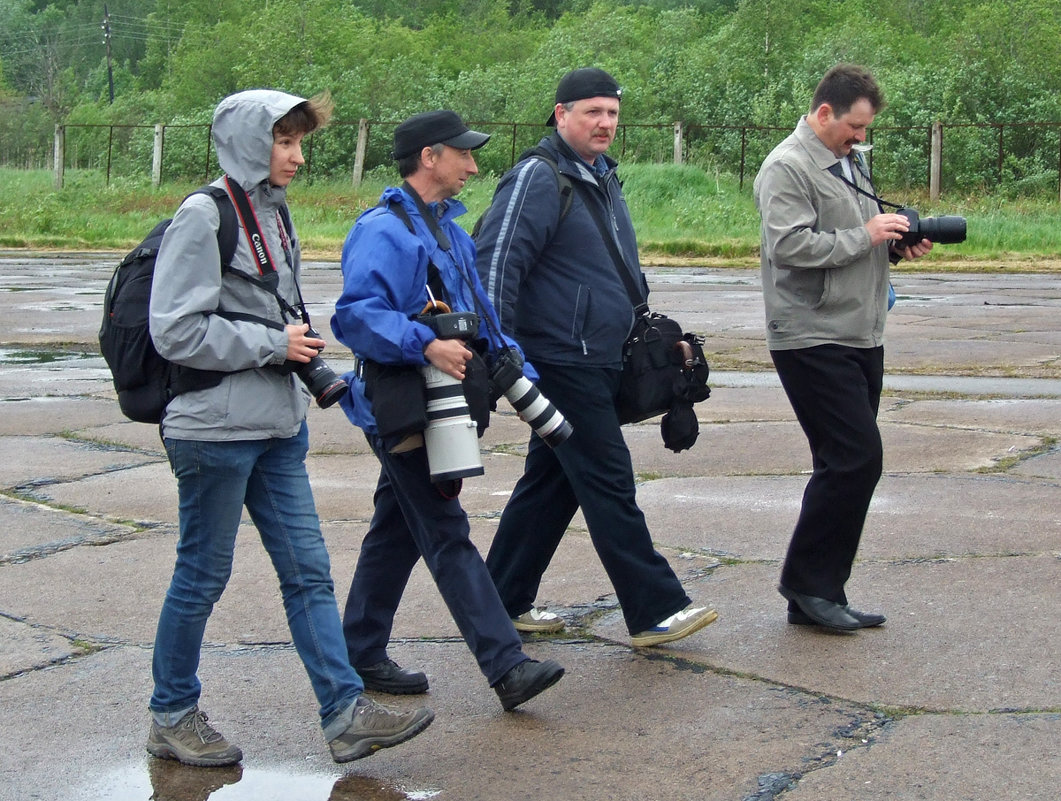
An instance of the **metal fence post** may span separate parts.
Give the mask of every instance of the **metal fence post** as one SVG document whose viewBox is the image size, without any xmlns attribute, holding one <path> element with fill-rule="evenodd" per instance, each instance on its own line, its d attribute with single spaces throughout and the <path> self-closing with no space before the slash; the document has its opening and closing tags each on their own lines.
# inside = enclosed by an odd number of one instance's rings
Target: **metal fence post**
<svg viewBox="0 0 1061 801">
<path fill-rule="evenodd" d="M 62 189 L 64 178 L 65 154 L 65 126 L 56 124 L 54 138 L 54 159 L 53 163 L 54 177 L 54 186 L 56 190 Z"/>
<path fill-rule="evenodd" d="M 353 186 L 357 187 L 360 186 L 363 180 L 365 155 L 367 147 L 367 142 L 370 130 L 367 118 L 360 118 L 358 125 L 358 135 L 355 152 L 355 159 L 352 178 Z"/>
<path fill-rule="evenodd" d="M 113 141 L 113 134 L 114 126 L 112 125 L 108 127 L 107 163 L 105 185 L 109 186 L 111 174 Z"/>
<path fill-rule="evenodd" d="M 163 141 L 164 137 L 164 125 L 157 123 L 154 127 L 154 135 L 152 159 L 152 187 L 157 188 L 161 185 L 162 167 Z"/>
<path fill-rule="evenodd" d="M 942 123 L 938 120 L 932 123 L 930 135 L 929 193 L 931 202 L 938 202 L 941 191 L 942 161 Z"/>
</svg>

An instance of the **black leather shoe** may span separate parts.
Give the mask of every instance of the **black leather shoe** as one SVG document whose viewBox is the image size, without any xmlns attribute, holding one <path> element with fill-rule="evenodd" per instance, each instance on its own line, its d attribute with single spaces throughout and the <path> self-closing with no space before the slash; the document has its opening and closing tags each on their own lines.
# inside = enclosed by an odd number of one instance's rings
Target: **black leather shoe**
<svg viewBox="0 0 1061 801">
<path fill-rule="evenodd" d="M 429 687 L 426 675 L 422 672 L 416 672 L 405 670 L 392 660 L 388 658 L 381 662 L 371 666 L 356 669 L 362 680 L 366 690 L 400 695 L 411 694 L 419 694 L 427 692 Z"/>
<path fill-rule="evenodd" d="M 845 607 L 835 602 L 825 599 L 798 593 L 780 584 L 777 589 L 781 595 L 797 606 L 811 623 L 835 630 L 846 631 L 852 631 L 865 627 L 862 623 L 847 611 Z"/>
<path fill-rule="evenodd" d="M 564 668 L 552 660 L 540 661 L 528 659 L 511 668 L 499 682 L 493 686 L 505 710 L 508 711 L 534 697 L 557 682 L 564 673 Z"/>
<path fill-rule="evenodd" d="M 873 627 L 882 625 L 886 620 L 886 616 L 875 613 L 864 612 L 853 608 L 848 605 L 841 608 L 858 621 L 861 628 Z M 788 623 L 796 625 L 818 625 L 797 607 L 796 609 L 790 608 L 788 612 Z"/>
</svg>

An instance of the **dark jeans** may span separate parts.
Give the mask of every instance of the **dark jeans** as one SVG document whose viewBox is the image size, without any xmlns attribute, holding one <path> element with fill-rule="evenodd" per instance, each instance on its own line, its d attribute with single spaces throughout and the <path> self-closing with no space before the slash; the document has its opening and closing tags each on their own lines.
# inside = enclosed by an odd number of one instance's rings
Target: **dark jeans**
<svg viewBox="0 0 1061 801">
<path fill-rule="evenodd" d="M 771 351 L 778 375 L 811 447 L 814 471 L 805 489 L 801 509 L 781 573 L 781 583 L 793 591 L 846 604 L 844 586 L 849 577 L 874 489 L 882 473 L 882 443 L 876 420 L 883 382 L 883 348 L 862 349 L 830 344 L 805 349 Z"/>
<path fill-rule="evenodd" d="M 655 550 L 643 514 L 636 502 L 632 463 L 614 407 L 620 371 L 602 368 L 568 367 L 535 362 L 540 377 L 538 388 L 572 424 L 574 434 L 554 451 L 535 434 L 531 436 L 525 469 L 504 511 L 486 563 L 508 612 L 513 618 L 531 609 L 544 573 L 577 509 L 582 508 L 593 544 L 615 590 L 630 632 L 638 634 L 685 607 L 691 602 L 667 561 Z"/>
<path fill-rule="evenodd" d="M 449 611 L 490 685 L 496 684 L 513 666 L 528 659 L 522 652 L 522 642 L 500 600 L 480 553 L 471 540 L 467 515 L 456 498 L 444 499 L 429 479 L 426 451 L 423 447 L 397 455 L 385 451 L 378 436 L 367 437 L 382 467 L 374 497 L 375 512 L 362 546 L 345 607 L 343 626 L 350 662 L 356 667 L 367 667 L 386 659 L 394 616 L 412 570 L 422 555 Z"/>
</svg>

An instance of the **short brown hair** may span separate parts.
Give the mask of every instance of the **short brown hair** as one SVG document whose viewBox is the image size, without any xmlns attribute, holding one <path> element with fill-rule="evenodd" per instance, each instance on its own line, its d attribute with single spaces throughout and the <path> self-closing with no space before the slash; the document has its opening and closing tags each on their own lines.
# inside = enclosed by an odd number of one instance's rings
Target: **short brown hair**
<svg viewBox="0 0 1061 801">
<path fill-rule="evenodd" d="M 829 70 L 818 84 L 813 96 L 810 110 L 813 114 L 822 104 L 829 104 L 837 116 L 841 116 L 849 111 L 853 104 L 863 97 L 869 101 L 875 113 L 879 112 L 884 105 L 883 95 L 875 79 L 869 71 L 860 66 L 852 64 L 838 64 Z"/>
<path fill-rule="evenodd" d="M 274 132 L 286 135 L 301 134 L 308 134 L 325 126 L 330 120 L 335 106 L 330 94 L 327 90 L 310 99 L 298 104 L 273 125 Z"/>
</svg>

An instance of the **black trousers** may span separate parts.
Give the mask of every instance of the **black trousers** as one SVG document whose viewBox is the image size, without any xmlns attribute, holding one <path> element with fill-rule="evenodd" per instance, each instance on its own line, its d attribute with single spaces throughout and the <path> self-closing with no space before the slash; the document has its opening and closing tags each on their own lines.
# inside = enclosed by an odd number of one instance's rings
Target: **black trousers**
<svg viewBox="0 0 1061 801">
<path fill-rule="evenodd" d="M 594 547 L 615 590 L 629 631 L 635 635 L 688 606 L 690 600 L 666 559 L 656 551 L 642 511 L 638 508 L 631 458 L 614 408 L 620 371 L 614 369 L 574 367 L 535 363 L 540 376 L 538 388 L 572 424 L 573 435 L 554 450 L 535 434 L 531 436 L 525 469 L 505 507 L 486 562 L 508 613 L 515 618 L 532 607 L 543 575 L 576 511 L 581 507 Z"/>
<path fill-rule="evenodd" d="M 377 436 L 367 438 L 382 467 L 374 497 L 375 512 L 364 539 L 345 607 L 343 626 L 350 662 L 355 668 L 373 665 L 386 658 L 394 617 L 412 570 L 422 556 L 451 615 L 491 687 L 513 667 L 528 658 L 522 651 L 522 642 L 500 600 L 481 555 L 470 538 L 469 518 L 456 498 L 445 499 L 430 481 L 425 448 L 397 454 L 388 453 Z"/>
<path fill-rule="evenodd" d="M 849 578 L 872 495 L 882 473 L 882 444 L 876 420 L 883 382 L 883 347 L 862 349 L 830 344 L 803 349 L 770 351 L 780 380 L 810 444 L 814 470 L 804 492 L 801 510 L 782 569 L 781 584 L 797 592 L 846 604 L 844 585 Z"/>
</svg>

